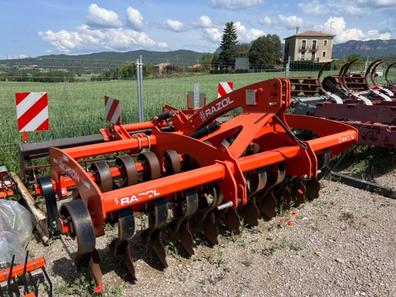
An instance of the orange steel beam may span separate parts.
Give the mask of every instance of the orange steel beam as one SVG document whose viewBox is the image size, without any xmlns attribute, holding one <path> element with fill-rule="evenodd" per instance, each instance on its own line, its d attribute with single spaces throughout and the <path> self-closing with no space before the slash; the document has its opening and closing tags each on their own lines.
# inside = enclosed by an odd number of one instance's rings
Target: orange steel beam
<svg viewBox="0 0 396 297">
<path fill-rule="evenodd" d="M 73 158 L 76 159 L 85 158 L 100 155 L 108 154 L 118 152 L 120 151 L 135 150 L 139 149 L 139 140 L 136 138 L 132 138 L 127 140 L 118 140 L 97 144 L 83 146 L 65 149 L 64 151 Z M 150 147 L 149 145 L 153 146 L 157 144 L 156 139 L 153 135 L 145 137 L 140 137 L 140 148 Z"/>
<path fill-rule="evenodd" d="M 103 193 L 102 196 L 102 203 L 106 212 L 118 211 L 122 205 L 139 208 L 143 204 L 152 200 L 202 185 L 224 179 L 225 175 L 225 167 L 221 164 L 217 163 L 212 165 L 173 175 L 127 187 Z M 287 146 L 244 157 L 238 158 L 238 163 L 242 171 L 245 172 L 283 162 L 298 156 L 302 149 L 298 146 Z M 355 128 L 326 137 L 307 141 L 315 151 L 320 151 L 327 148 L 352 142 L 356 139 L 357 133 Z M 229 163 L 232 173 L 236 172 L 233 164 Z M 127 199 L 123 198 L 129 198 L 128 203 L 121 203 Z"/>
<path fill-rule="evenodd" d="M 26 272 L 31 272 L 38 269 L 43 268 L 46 264 L 44 257 L 40 257 L 33 260 L 29 260 L 27 263 L 26 268 Z M 24 264 L 19 264 L 14 266 L 13 266 L 11 278 L 14 278 L 22 275 L 24 271 Z M 8 268 L 0 270 L 0 282 L 2 282 L 7 281 L 10 275 L 10 268 Z"/>
</svg>

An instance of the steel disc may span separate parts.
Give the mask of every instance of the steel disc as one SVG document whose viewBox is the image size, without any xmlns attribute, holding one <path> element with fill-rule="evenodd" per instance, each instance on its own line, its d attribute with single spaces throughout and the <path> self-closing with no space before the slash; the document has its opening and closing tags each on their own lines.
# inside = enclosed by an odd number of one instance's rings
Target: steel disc
<svg viewBox="0 0 396 297">
<path fill-rule="evenodd" d="M 118 188 L 120 188 L 136 184 L 138 181 L 138 174 L 136 168 L 135 163 L 132 157 L 127 155 L 123 155 L 125 156 L 118 157 L 115 162 L 116 166 L 120 169 L 121 173 L 121 177 L 120 177 L 119 181 L 114 180 L 114 185 Z"/>
<path fill-rule="evenodd" d="M 146 181 L 150 180 L 157 179 L 162 176 L 161 175 L 161 168 L 160 163 L 156 155 L 152 152 L 151 151 L 147 151 L 142 153 L 138 155 L 138 160 L 143 163 L 144 168 L 143 173 L 143 180 Z"/>
<path fill-rule="evenodd" d="M 82 200 L 73 200 L 62 205 L 60 211 L 63 217 L 71 220 L 72 226 L 72 236 L 75 236 L 77 240 L 78 250 L 78 255 L 85 255 L 91 253 L 95 251 L 96 239 L 94 231 L 94 228 L 89 211 Z"/>
<path fill-rule="evenodd" d="M 100 188 L 102 192 L 104 192 L 111 191 L 113 188 L 113 184 L 112 177 L 109 166 L 108 165 L 105 161 L 97 161 L 92 163 L 90 167 L 90 171 L 94 174 L 96 181 Z"/>
</svg>

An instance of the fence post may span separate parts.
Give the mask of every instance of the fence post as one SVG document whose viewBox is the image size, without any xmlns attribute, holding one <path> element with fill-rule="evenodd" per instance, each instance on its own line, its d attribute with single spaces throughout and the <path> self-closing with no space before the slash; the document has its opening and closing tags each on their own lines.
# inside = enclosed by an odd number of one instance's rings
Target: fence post
<svg viewBox="0 0 396 297">
<path fill-rule="evenodd" d="M 140 76 L 139 63 L 140 65 L 139 59 L 136 59 L 136 75 L 137 93 L 137 102 L 138 118 L 140 123 L 142 121 L 141 110 L 141 106 L 140 89 Z"/>
<path fill-rule="evenodd" d="M 285 68 L 285 77 L 288 77 L 289 76 L 290 66 L 290 56 L 288 56 L 288 60 L 286 65 Z"/>
<path fill-rule="evenodd" d="M 367 70 L 369 65 L 369 57 L 368 55 L 365 63 L 364 74 Z"/>
<path fill-rule="evenodd" d="M 200 106 L 200 90 L 199 83 L 195 83 L 193 89 L 193 107 L 195 108 L 199 108 Z"/>
<path fill-rule="evenodd" d="M 141 111 L 142 117 L 141 121 L 142 123 L 145 119 L 144 106 L 144 91 L 143 74 L 143 64 L 142 55 L 140 55 L 140 88 L 141 96 L 140 94 L 141 102 Z"/>
<path fill-rule="evenodd" d="M 140 58 L 136 60 L 136 72 L 137 92 L 137 106 L 138 112 L 139 122 L 143 122 L 144 120 L 144 97 L 143 76 L 143 67 L 142 56 L 140 56 Z"/>
</svg>

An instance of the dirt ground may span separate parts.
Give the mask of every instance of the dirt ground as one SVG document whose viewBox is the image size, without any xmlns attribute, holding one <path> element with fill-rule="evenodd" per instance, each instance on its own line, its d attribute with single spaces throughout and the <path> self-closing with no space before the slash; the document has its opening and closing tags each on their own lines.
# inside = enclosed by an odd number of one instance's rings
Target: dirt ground
<svg viewBox="0 0 396 297">
<path fill-rule="evenodd" d="M 260 222 L 259 226 L 250 229 L 243 227 L 240 235 L 224 234 L 220 236 L 220 244 L 212 248 L 208 247 L 202 239 L 198 238 L 194 256 L 190 259 L 185 259 L 174 244 L 167 244 L 169 268 L 163 271 L 156 270 L 153 260 L 142 246 L 137 243 L 134 251 L 137 282 L 132 285 L 121 260 L 110 256 L 107 245 L 116 234 L 115 228 L 107 227 L 108 231 L 105 237 L 98 239 L 97 244 L 101 255 L 105 286 L 105 296 L 338 296 L 396 296 L 396 200 L 391 199 L 334 182 L 322 181 L 323 186 L 319 198 L 268 222 Z M 54 296 L 90 296 L 89 282 L 75 271 L 71 257 L 75 250 L 74 241 L 63 236 L 62 240 L 54 240 L 48 248 L 33 240 L 28 248 L 36 255 L 45 255 L 48 265 L 48 270 L 54 284 Z M 381 179 L 389 185 L 396 188 L 396 171 Z"/>
</svg>

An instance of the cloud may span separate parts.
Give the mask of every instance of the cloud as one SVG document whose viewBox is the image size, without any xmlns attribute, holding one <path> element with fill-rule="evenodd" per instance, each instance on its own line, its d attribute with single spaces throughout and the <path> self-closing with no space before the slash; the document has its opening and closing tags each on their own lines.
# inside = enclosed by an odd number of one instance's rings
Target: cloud
<svg viewBox="0 0 396 297">
<path fill-rule="evenodd" d="M 342 43 L 351 40 L 368 40 L 377 39 L 388 40 L 392 37 L 390 32 L 385 32 L 381 33 L 377 30 L 370 30 L 365 33 L 361 29 L 355 28 L 348 28 L 345 21 L 343 17 L 336 17 L 332 16 L 326 21 L 322 27 L 324 31 L 335 34 L 335 43 Z"/>
<path fill-rule="evenodd" d="M 272 19 L 268 16 L 266 16 L 264 17 L 260 19 L 259 18 L 259 23 L 266 25 L 271 25 L 273 23 Z"/>
<path fill-rule="evenodd" d="M 67 52 L 76 49 L 82 42 L 81 38 L 77 32 L 69 32 L 65 30 L 63 30 L 56 32 L 51 31 L 53 30 L 49 30 L 45 32 L 39 32 L 39 36 L 45 41 L 49 43 L 59 50 Z"/>
<path fill-rule="evenodd" d="M 155 42 L 146 32 L 139 32 L 134 30 L 121 28 L 92 28 L 86 25 L 81 25 L 75 33 L 64 30 L 56 32 L 49 30 L 45 32 L 39 32 L 39 36 L 45 41 L 54 46 L 57 50 L 65 52 L 88 50 L 128 50 L 138 46 L 138 47 L 149 48 L 162 48 L 168 45 L 164 42 Z"/>
<path fill-rule="evenodd" d="M 304 24 L 304 20 L 296 15 L 292 15 L 288 16 L 288 15 L 279 14 L 271 17 L 267 16 L 263 16 L 265 17 L 259 19 L 258 21 L 260 24 L 267 25 L 274 25 L 280 27 L 284 27 L 288 29 L 294 29 L 297 27 L 302 27 Z"/>
<path fill-rule="evenodd" d="M 248 32 L 246 36 L 246 37 L 248 41 L 252 41 L 264 35 L 266 35 L 267 34 L 263 31 L 259 29 L 253 28 L 251 28 Z"/>
<path fill-rule="evenodd" d="M 222 33 L 224 25 L 218 25 L 214 24 L 212 20 L 207 16 L 201 16 L 198 23 L 194 25 L 203 30 L 207 39 L 212 42 L 217 44 L 221 42 L 222 37 L 223 33 Z M 239 41 L 248 43 L 252 41 L 265 34 L 265 32 L 261 30 L 256 28 L 252 28 L 248 29 L 239 21 L 233 23 L 236 29 Z"/>
<path fill-rule="evenodd" d="M 244 25 L 239 21 L 238 21 L 233 24 L 235 25 L 239 40 L 242 42 L 248 42 L 248 43 L 254 40 L 263 35 L 265 35 L 265 32 L 261 30 L 255 28 L 247 29 L 245 25 Z"/>
<path fill-rule="evenodd" d="M 371 7 L 375 7 L 379 8 L 396 6 L 396 0 L 357 0 L 358 3 L 362 5 L 370 6 Z"/>
<path fill-rule="evenodd" d="M 205 34 L 207 40 L 208 40 L 213 43 L 219 43 L 221 40 L 222 34 L 221 27 L 217 25 L 216 26 L 208 16 L 204 15 L 199 18 L 199 22 L 194 24 L 194 26 L 199 28 L 202 29 Z"/>
<path fill-rule="evenodd" d="M 265 1 L 261 0 L 209 0 L 209 5 L 213 7 L 227 9 L 233 9 L 231 10 L 245 8 L 255 6 L 263 3 Z"/>
<path fill-rule="evenodd" d="M 130 25 L 133 29 L 137 31 L 141 31 L 143 27 L 143 17 L 141 13 L 136 9 L 132 7 L 128 7 L 127 10 L 127 19 Z"/>
<path fill-rule="evenodd" d="M 87 23 L 92 26 L 109 27 L 120 27 L 122 24 L 118 16 L 114 11 L 105 9 L 105 8 L 100 7 L 96 4 L 90 4 L 88 8 L 88 10 Z"/>
<path fill-rule="evenodd" d="M 328 13 L 328 8 L 326 4 L 323 4 L 317 0 L 312 0 L 314 1 L 307 1 L 299 3 L 298 5 L 303 12 L 309 14 L 316 14 L 314 15 L 324 14 Z"/>
<path fill-rule="evenodd" d="M 355 1 L 345 0 L 336 0 L 338 1 L 330 0 L 323 1 L 315 0 L 309 0 L 304 2 L 300 2 L 298 5 L 304 13 L 320 15 L 321 14 L 332 14 L 343 15 L 347 14 L 352 15 L 359 15 L 368 14 L 370 11 L 370 9 L 379 9 L 389 7 L 396 6 L 396 0 L 359 0 Z"/>
<path fill-rule="evenodd" d="M 211 20 L 208 16 L 201 16 L 200 19 L 200 26 L 204 28 L 214 27 L 213 26 L 213 24 Z"/>
<path fill-rule="evenodd" d="M 159 48 L 167 48 L 168 46 L 169 45 L 165 42 L 158 42 L 157 44 Z"/>
<path fill-rule="evenodd" d="M 220 28 L 214 27 L 210 27 L 212 28 L 206 28 L 204 29 L 209 40 L 216 43 L 220 42 L 222 37 L 222 32 L 218 29 Z"/>
<path fill-rule="evenodd" d="M 22 59 L 29 58 L 29 56 L 25 54 L 16 54 L 18 55 L 13 55 L 9 56 L 9 55 L 4 58 L 5 60 L 5 58 L 8 59 Z"/>
<path fill-rule="evenodd" d="M 184 27 L 183 23 L 177 20 L 167 19 L 166 22 L 166 27 L 170 30 L 175 32 L 179 32 L 183 30 L 184 28 Z"/>
<path fill-rule="evenodd" d="M 284 26 L 288 29 L 294 29 L 294 28 L 303 26 L 304 22 L 302 18 L 295 16 L 287 16 L 280 14 L 277 17 L 277 23 Z"/>
<path fill-rule="evenodd" d="M 132 7 L 128 7 L 126 11 L 129 27 L 123 27 L 116 13 L 110 10 L 102 8 L 95 4 L 91 4 L 88 8 L 88 23 L 80 26 L 76 30 L 72 31 L 63 30 L 57 31 L 50 30 L 42 31 L 38 33 L 42 40 L 53 46 L 57 51 L 69 53 L 74 52 L 104 50 L 129 50 L 135 48 L 165 48 L 169 46 L 165 41 L 158 42 L 154 41 L 147 33 L 142 31 L 143 27 L 143 17 L 140 12 Z"/>
</svg>

